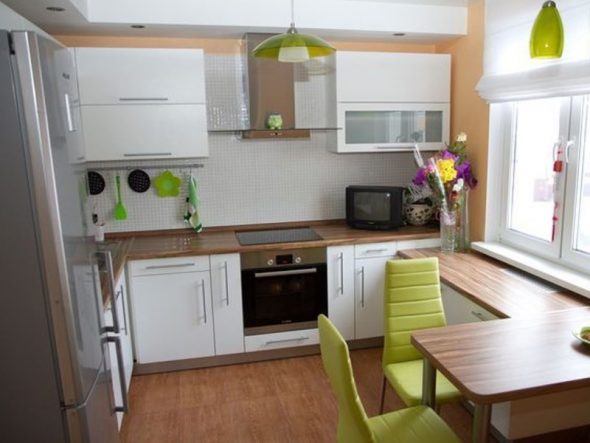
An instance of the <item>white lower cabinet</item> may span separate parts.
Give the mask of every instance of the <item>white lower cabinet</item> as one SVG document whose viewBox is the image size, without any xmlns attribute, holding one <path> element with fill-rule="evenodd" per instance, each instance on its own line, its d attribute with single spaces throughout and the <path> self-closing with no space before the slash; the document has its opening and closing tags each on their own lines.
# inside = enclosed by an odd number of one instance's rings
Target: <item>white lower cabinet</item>
<svg viewBox="0 0 590 443">
<path fill-rule="evenodd" d="M 135 346 L 137 363 L 144 364 L 187 359 L 242 352 L 244 348 L 241 301 L 239 254 L 220 255 L 134 261 L 130 263 Z"/>
<path fill-rule="evenodd" d="M 239 254 L 210 255 L 210 264 L 212 295 L 212 305 L 214 322 L 215 348 L 216 355 L 230 354 L 244 352 L 244 331 L 242 309 L 240 258 Z"/>
<path fill-rule="evenodd" d="M 342 335 L 345 340 L 351 340 L 355 338 L 355 320 L 354 316 L 355 294 L 354 284 L 355 284 L 353 271 L 354 267 L 354 246 L 350 245 L 330 247 L 327 248 L 327 260 L 328 316 Z"/>
<path fill-rule="evenodd" d="M 397 242 L 388 242 L 359 245 L 355 246 L 355 319 L 356 339 L 360 339 L 383 336 L 385 263 L 394 258 L 397 250 Z"/>
<path fill-rule="evenodd" d="M 114 299 L 104 313 L 106 325 L 112 327 L 115 323 L 113 308 L 116 309 L 116 316 L 119 328 L 119 333 L 109 333 L 109 358 L 113 390 L 114 406 L 120 408 L 124 405 L 123 394 L 127 395 L 130 385 L 134 362 L 133 356 L 129 312 L 128 307 L 127 288 L 125 274 L 123 273 L 115 285 L 115 294 Z M 120 411 L 116 412 L 117 418 L 118 426 L 120 429 L 122 422 L 124 413 Z M 121 348 L 121 353 L 119 356 L 116 343 L 117 339 Z M 123 373 L 124 385 L 121 382 L 121 364 Z"/>
<path fill-rule="evenodd" d="M 371 243 L 363 244 L 331 247 L 327 248 L 328 280 L 328 312 L 330 318 L 346 340 L 379 337 L 383 335 L 383 322 L 385 270 L 385 265 L 388 260 L 396 259 L 397 250 L 435 247 L 440 245 L 440 238 L 433 239 L 407 240 L 396 242 Z M 474 315 L 488 319 L 492 314 L 480 308 L 476 309 L 471 306 L 468 311 L 474 319 Z M 461 313 L 467 312 L 464 308 Z"/>
<path fill-rule="evenodd" d="M 467 298 L 452 288 L 441 282 L 441 293 L 447 324 L 450 325 L 498 319 L 498 317 Z"/>
</svg>

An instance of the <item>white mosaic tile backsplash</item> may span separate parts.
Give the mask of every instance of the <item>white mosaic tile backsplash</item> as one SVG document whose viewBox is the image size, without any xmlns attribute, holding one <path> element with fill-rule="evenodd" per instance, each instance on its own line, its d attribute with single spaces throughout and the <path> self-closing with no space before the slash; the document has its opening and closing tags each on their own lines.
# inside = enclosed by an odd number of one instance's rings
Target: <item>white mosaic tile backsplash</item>
<svg viewBox="0 0 590 443">
<path fill-rule="evenodd" d="M 197 160 L 205 167 L 192 170 L 199 184 L 201 201 L 200 214 L 204 226 L 216 226 L 330 219 L 341 219 L 345 217 L 345 186 L 351 184 L 377 184 L 404 185 L 409 182 L 415 170 L 412 154 L 406 153 L 360 154 L 336 154 L 326 151 L 327 133 L 313 132 L 310 140 L 282 140 L 262 141 L 240 140 L 229 134 L 213 134 L 209 136 L 210 154 L 209 158 Z M 90 197 L 91 203 L 105 223 L 105 232 L 133 231 L 184 228 L 183 220 L 189 168 L 171 166 L 183 162 L 163 161 L 158 164 L 169 166 L 172 172 L 183 179 L 180 197 L 158 197 L 153 186 L 145 193 L 136 193 L 128 187 L 126 166 L 140 166 L 142 162 L 125 163 L 121 168 L 122 200 L 127 210 L 128 218 L 124 221 L 113 220 L 113 210 L 116 202 L 114 182 L 116 171 L 103 171 L 107 186 L 102 194 Z M 163 171 L 146 169 L 152 180 Z M 107 163 L 95 163 L 94 167 L 113 166 Z"/>
<path fill-rule="evenodd" d="M 341 219 L 345 217 L 345 186 L 351 184 L 377 184 L 406 185 L 415 170 L 412 154 L 406 153 L 353 154 L 340 155 L 328 152 L 327 147 L 336 142 L 335 132 L 312 131 L 312 139 L 254 140 L 238 140 L 233 133 L 209 132 L 209 157 L 190 161 L 172 160 L 96 163 L 89 165 L 103 174 L 107 184 L 105 191 L 98 195 L 90 197 L 90 205 L 104 222 L 106 232 L 136 231 L 181 228 L 186 226 L 183 221 L 190 169 L 183 164 L 199 162 L 205 167 L 192 169 L 200 188 L 200 215 L 204 226 L 217 226 L 330 219 Z M 206 80 L 208 107 L 208 128 L 213 129 L 235 129 L 247 125 L 247 107 L 244 103 L 243 59 L 234 55 L 208 55 L 206 59 Z M 323 64 L 312 63 L 296 69 L 296 118 L 300 127 L 335 127 L 335 97 L 333 60 Z M 159 198 L 153 186 L 145 193 L 136 193 L 127 186 L 127 174 L 132 168 L 155 164 L 166 167 L 183 180 L 180 196 Z M 123 221 L 115 221 L 112 216 L 116 201 L 114 182 L 117 173 L 121 174 L 122 200 L 127 210 L 128 218 Z M 162 170 L 145 168 L 153 181 Z M 116 171 L 99 171 L 104 167 L 121 167 Z"/>
</svg>

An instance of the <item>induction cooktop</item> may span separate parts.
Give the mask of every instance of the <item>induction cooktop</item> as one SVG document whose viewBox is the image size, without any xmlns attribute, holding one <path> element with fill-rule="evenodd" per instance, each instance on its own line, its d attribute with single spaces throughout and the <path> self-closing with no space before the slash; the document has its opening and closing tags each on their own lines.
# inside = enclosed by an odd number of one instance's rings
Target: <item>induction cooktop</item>
<svg viewBox="0 0 590 443">
<path fill-rule="evenodd" d="M 282 243 L 297 242 L 321 240 L 322 238 L 310 228 L 296 228 L 294 229 L 266 230 L 258 231 L 247 231 L 235 233 L 241 246 L 252 245 Z"/>
</svg>

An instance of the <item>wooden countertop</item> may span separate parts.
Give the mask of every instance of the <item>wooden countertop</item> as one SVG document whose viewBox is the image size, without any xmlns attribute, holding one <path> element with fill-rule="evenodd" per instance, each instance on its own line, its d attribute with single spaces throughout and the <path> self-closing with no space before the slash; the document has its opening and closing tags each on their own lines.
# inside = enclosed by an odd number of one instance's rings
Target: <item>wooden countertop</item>
<svg viewBox="0 0 590 443">
<path fill-rule="evenodd" d="M 590 348 L 573 337 L 572 330 L 590 324 L 590 307 L 550 313 L 536 318 L 521 318 L 456 325 L 444 328 L 417 331 L 412 334 L 412 342 L 463 394 L 468 399 L 480 404 L 489 404 L 590 386 Z"/>
<path fill-rule="evenodd" d="M 187 231 L 181 231 L 177 234 L 165 234 L 146 236 L 134 236 L 126 256 L 130 260 L 160 258 L 191 255 L 205 255 L 227 253 L 236 253 L 264 250 L 285 250 L 306 247 L 323 247 L 344 244 L 354 244 L 435 238 L 439 236 L 438 228 L 426 227 L 404 227 L 390 231 L 369 231 L 352 229 L 344 223 L 338 223 L 314 225 L 310 223 L 309 226 L 323 239 L 314 241 L 269 244 L 245 246 L 240 245 L 236 237 L 236 230 L 220 231 L 207 231 L 197 234 Z"/>
<path fill-rule="evenodd" d="M 516 317 L 520 318 L 537 316 L 542 313 L 590 306 L 590 300 L 572 292 L 558 287 L 477 252 L 445 254 L 439 249 L 430 248 L 426 249 L 399 251 L 399 255 L 406 258 L 438 257 L 441 281 L 499 317 L 504 318 Z"/>
</svg>

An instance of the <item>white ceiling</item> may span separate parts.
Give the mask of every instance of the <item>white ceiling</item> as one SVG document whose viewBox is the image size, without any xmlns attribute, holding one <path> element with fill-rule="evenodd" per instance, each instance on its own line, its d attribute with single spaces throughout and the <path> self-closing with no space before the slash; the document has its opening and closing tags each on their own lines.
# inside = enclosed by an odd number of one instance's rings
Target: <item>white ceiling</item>
<svg viewBox="0 0 590 443">
<path fill-rule="evenodd" d="M 160 0 L 0 0 L 5 4 L 50 34 L 143 36 L 164 37 L 205 37 L 238 38 L 246 32 L 284 32 L 290 20 L 289 0 L 168 0 L 164 2 Z M 433 42 L 460 36 L 466 33 L 467 6 L 472 0 L 295 0 L 295 17 L 298 28 L 303 32 L 313 32 L 327 39 L 340 40 L 371 40 Z M 64 12 L 53 12 L 46 10 L 51 5 L 65 8 Z M 130 24 L 145 24 L 146 29 L 131 29 Z M 407 36 L 401 37 L 391 36 L 395 32 L 404 32 Z"/>
</svg>

